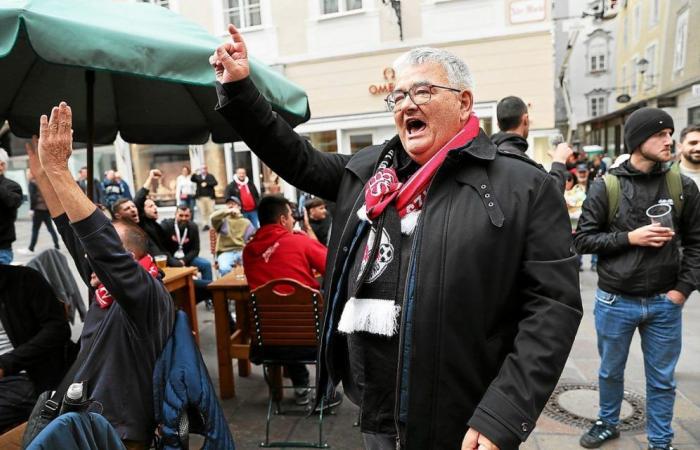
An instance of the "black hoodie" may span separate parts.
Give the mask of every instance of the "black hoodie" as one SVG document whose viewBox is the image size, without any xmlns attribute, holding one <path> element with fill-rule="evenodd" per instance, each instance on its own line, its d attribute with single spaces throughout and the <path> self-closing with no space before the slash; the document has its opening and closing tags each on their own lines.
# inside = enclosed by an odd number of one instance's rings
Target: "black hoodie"
<svg viewBox="0 0 700 450">
<path fill-rule="evenodd" d="M 526 139 L 515 133 L 501 131 L 491 136 L 491 140 L 497 147 L 499 151 L 518 155 L 525 158 L 530 159 L 526 152 L 528 148 L 528 143 Z M 558 162 L 552 162 L 549 174 L 556 180 L 556 184 L 563 195 L 565 188 L 565 183 L 567 171 L 566 165 Z"/>
<path fill-rule="evenodd" d="M 600 288 L 611 293 L 637 297 L 648 297 L 675 289 L 687 296 L 696 289 L 700 274 L 700 195 L 696 185 L 689 177 L 681 176 L 684 197 L 682 215 L 677 218 L 674 210 L 674 227 L 676 234 L 672 240 L 659 248 L 636 246 L 630 245 L 628 237 L 629 232 L 650 223 L 645 210 L 663 199 L 670 199 L 665 180 L 666 167 L 658 163 L 650 173 L 639 172 L 627 160 L 621 166 L 611 169 L 609 173 L 618 176 L 620 184 L 619 213 L 608 223 L 608 196 L 603 178 L 598 178 L 591 185 L 584 203 L 574 240 L 577 251 L 582 254 L 591 253 L 599 255 L 597 266 Z"/>
<path fill-rule="evenodd" d="M 517 134 L 509 132 L 501 131 L 491 136 L 492 142 L 497 146 L 499 150 L 517 154 L 528 157 L 527 156 L 526 152 L 528 148 L 528 143 L 526 139 Z"/>
</svg>

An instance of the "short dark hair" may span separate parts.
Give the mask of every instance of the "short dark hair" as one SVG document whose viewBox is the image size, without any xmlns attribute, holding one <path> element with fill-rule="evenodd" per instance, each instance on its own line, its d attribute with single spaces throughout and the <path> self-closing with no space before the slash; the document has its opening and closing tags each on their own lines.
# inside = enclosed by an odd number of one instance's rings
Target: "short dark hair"
<svg viewBox="0 0 700 450">
<path fill-rule="evenodd" d="M 185 211 L 190 211 L 191 209 L 188 205 L 184 204 L 181 204 L 175 209 Z"/>
<path fill-rule="evenodd" d="M 682 143 L 685 139 L 686 135 L 692 132 L 700 132 L 700 124 L 691 124 L 683 129 L 680 134 L 680 142 Z"/>
<path fill-rule="evenodd" d="M 325 205 L 325 201 L 320 198 L 316 197 L 308 199 L 304 202 L 304 206 L 308 212 L 310 209 L 324 205 Z"/>
<path fill-rule="evenodd" d="M 279 217 L 287 214 L 289 208 L 291 208 L 290 203 L 284 196 L 277 194 L 272 195 L 267 195 L 262 198 L 258 206 L 258 218 L 261 225 L 267 225 L 276 223 Z"/>
<path fill-rule="evenodd" d="M 132 201 L 127 198 L 123 197 L 118 199 L 112 204 L 110 212 L 114 220 L 119 220 L 116 216 L 117 213 L 119 208 L 125 203 L 130 201 Z"/>
<path fill-rule="evenodd" d="M 121 226 L 126 230 L 123 234 L 123 244 L 126 249 L 134 253 L 139 258 L 143 257 L 148 251 L 148 237 L 144 230 L 129 220 L 123 219 L 117 219 L 112 222 L 114 226 Z"/>
<path fill-rule="evenodd" d="M 518 127 L 521 121 L 522 116 L 528 113 L 528 109 L 526 104 L 521 98 L 514 96 L 509 96 L 502 99 L 497 105 L 497 119 L 498 125 L 501 131 L 509 131 Z"/>
</svg>

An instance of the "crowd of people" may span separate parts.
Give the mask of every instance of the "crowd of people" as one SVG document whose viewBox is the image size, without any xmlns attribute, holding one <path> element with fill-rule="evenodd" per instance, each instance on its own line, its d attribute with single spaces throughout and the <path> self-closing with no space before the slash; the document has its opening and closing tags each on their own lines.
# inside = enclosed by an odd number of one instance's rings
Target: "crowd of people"
<svg viewBox="0 0 700 450">
<path fill-rule="evenodd" d="M 528 150 L 530 121 L 527 103 L 515 96 L 504 97 L 497 106 L 498 133 L 487 137 L 473 111 L 475 91 L 467 64 L 447 51 L 431 48 L 411 49 L 395 61 L 396 84 L 384 101 L 395 120 L 397 136 L 351 155 L 319 152 L 274 112 L 249 77 L 248 54 L 242 35 L 230 25 L 231 39 L 209 58 L 217 77 L 218 110 L 247 144 L 275 172 L 305 193 L 299 206 L 275 193 L 261 193 L 242 167 L 224 190 L 223 204 L 216 207 L 216 179 L 203 164 L 194 172 L 185 165 L 176 181 L 175 217 L 165 219 L 153 193 L 163 174 L 155 167 L 134 195 L 116 171 L 109 170 L 88 199 L 87 171 L 82 168 L 76 181 L 67 169 L 72 150 L 72 109 L 63 102 L 40 120 L 40 137 L 27 145 L 31 183 L 32 235 L 27 252 L 34 252 L 40 227 L 45 223 L 58 249 L 54 224 L 91 295 L 78 350 L 71 344 L 65 314 L 50 286 L 32 269 L 11 266 L 17 209 L 22 202 L 21 188 L 5 176 L 8 154 L 0 149 L 0 430 L 27 419 L 42 391 L 64 388 L 67 382 L 88 380 L 87 395 L 102 405 L 102 413 L 128 449 L 148 448 L 155 432 L 153 371 L 173 328 L 176 312 L 157 260 L 171 267 L 197 267 L 198 300 L 206 300 L 208 282 L 241 266 L 251 290 L 278 278 L 290 278 L 322 292 L 326 301 L 317 360 L 316 397 L 310 396 L 310 374 L 304 364 L 287 364 L 298 404 L 339 403 L 335 388 L 342 382 L 344 394 L 360 408 L 359 427 L 366 450 L 417 449 L 507 450 L 516 448 L 529 437 L 564 368 L 583 313 L 579 282 L 583 254 L 595 255 L 591 266 L 598 274 L 594 317 L 600 358 L 598 421 L 580 437 L 580 446 L 594 449 L 618 437 L 625 365 L 633 333 L 639 329 L 645 363 L 648 449 L 673 450 L 674 371 L 680 354 L 682 305 L 698 286 L 700 257 L 700 125 L 681 130 L 678 161 L 673 161 L 674 120 L 660 108 L 641 108 L 628 116 L 623 131 L 628 157 L 613 162 L 602 154 L 588 155 L 566 142 L 552 142 L 550 171 L 533 161 Z M 215 239 L 212 261 L 201 255 L 201 228 Z M 651 207 L 666 208 L 666 216 L 648 213 Z"/>
</svg>

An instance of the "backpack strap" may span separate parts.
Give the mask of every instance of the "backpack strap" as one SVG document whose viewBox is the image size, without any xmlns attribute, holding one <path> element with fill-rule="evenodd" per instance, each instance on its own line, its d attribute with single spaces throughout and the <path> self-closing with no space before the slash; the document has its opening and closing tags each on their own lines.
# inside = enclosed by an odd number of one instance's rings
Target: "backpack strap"
<svg viewBox="0 0 700 450">
<path fill-rule="evenodd" d="M 608 209 L 607 224 L 609 226 L 617 214 L 619 208 L 620 190 L 620 183 L 619 178 L 615 175 L 608 173 L 603 176 L 604 181 L 605 183 L 608 200 Z"/>
<path fill-rule="evenodd" d="M 684 199 L 682 181 L 679 164 L 678 162 L 672 164 L 670 168 L 665 175 L 665 179 L 668 192 L 674 203 L 674 209 L 676 213 L 676 217 L 679 221 L 682 215 Z"/>
</svg>

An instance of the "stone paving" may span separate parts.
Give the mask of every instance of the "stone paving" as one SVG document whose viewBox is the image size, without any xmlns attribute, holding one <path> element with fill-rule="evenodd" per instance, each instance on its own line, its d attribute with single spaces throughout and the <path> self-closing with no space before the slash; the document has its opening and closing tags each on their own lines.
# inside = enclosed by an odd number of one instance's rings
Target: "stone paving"
<svg viewBox="0 0 700 450">
<path fill-rule="evenodd" d="M 677 370 L 678 386 L 674 420 L 675 446 L 682 450 L 700 450 L 700 338 L 700 311 L 699 296 L 696 292 L 685 306 L 683 324 L 684 347 Z M 237 398 L 221 402 L 233 431 L 237 447 L 242 450 L 255 449 L 264 437 L 267 400 L 267 390 L 260 368 L 255 366 L 253 372 L 248 378 L 235 376 Z M 597 380 L 598 359 L 592 311 L 597 277 L 594 272 L 587 270 L 581 274 L 581 285 L 585 314 L 576 340 L 560 382 L 590 383 Z M 579 449 L 578 440 L 584 430 L 560 423 L 542 414 L 529 440 L 520 447 L 529 450 L 546 450 Z M 335 415 L 327 417 L 324 423 L 324 435 L 333 450 L 362 450 L 360 432 L 354 425 L 359 409 L 346 400 L 336 411 Z M 272 439 L 312 439 L 317 436 L 314 420 L 296 416 L 275 416 L 273 423 Z M 200 305 L 199 318 L 202 351 L 214 385 L 218 387 L 218 375 L 213 320 L 213 314 Z M 640 348 L 639 336 L 634 337 L 626 370 L 626 389 L 644 395 L 643 361 Z M 597 410 L 597 397 L 588 391 L 562 395 L 561 404 L 579 414 L 594 417 Z M 642 431 L 623 432 L 621 438 L 602 447 L 606 450 L 638 450 L 647 448 L 645 435 Z M 28 245 L 31 224 L 25 217 L 17 222 L 18 241 L 14 245 L 16 262 L 24 263 L 32 257 L 17 255 L 17 250 Z M 42 228 L 37 247 L 37 252 L 51 247 L 50 236 Z M 74 326 L 73 335 L 79 335 L 80 324 Z M 202 247 L 202 256 L 210 256 L 208 249 Z M 292 406 L 293 401 L 287 398 L 285 405 Z M 203 232 L 201 242 L 209 242 Z M 192 442 L 191 448 L 199 448 L 196 442 Z M 71 261 L 71 271 L 76 272 Z"/>
</svg>

